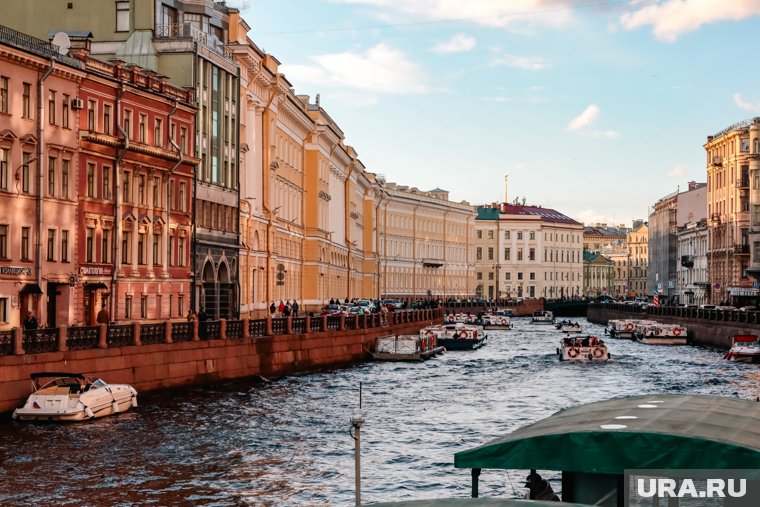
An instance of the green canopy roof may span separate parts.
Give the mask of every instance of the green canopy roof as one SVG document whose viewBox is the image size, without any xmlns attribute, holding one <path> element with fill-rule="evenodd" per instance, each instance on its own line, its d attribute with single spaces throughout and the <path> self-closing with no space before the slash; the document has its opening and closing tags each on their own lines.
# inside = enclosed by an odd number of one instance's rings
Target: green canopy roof
<svg viewBox="0 0 760 507">
<path fill-rule="evenodd" d="M 760 468 L 760 402 L 723 397 L 672 395 L 649 395 L 614 399 L 567 409 L 481 446 L 455 454 L 455 467 L 462 468 L 537 469 L 610 474 L 623 474 L 625 469 L 755 469 Z"/>
<path fill-rule="evenodd" d="M 583 504 L 569 503 L 561 503 L 546 501 L 532 501 L 515 499 L 499 498 L 459 498 L 455 499 L 439 499 L 417 500 L 370 504 L 373 507 L 472 507 L 478 507 L 482 506 L 495 507 L 558 507 L 559 504 L 563 507 L 583 507 Z"/>
</svg>

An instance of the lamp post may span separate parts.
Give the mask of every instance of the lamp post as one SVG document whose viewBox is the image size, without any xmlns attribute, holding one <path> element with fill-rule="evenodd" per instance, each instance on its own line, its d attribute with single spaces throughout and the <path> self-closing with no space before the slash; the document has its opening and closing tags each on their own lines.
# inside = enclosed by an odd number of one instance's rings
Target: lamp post
<svg viewBox="0 0 760 507">
<path fill-rule="evenodd" d="M 496 283 L 495 286 L 495 298 L 497 302 L 497 304 L 500 298 L 499 283 L 499 271 L 501 267 L 501 265 L 497 263 L 498 264 L 492 265 L 495 270 Z"/>
</svg>

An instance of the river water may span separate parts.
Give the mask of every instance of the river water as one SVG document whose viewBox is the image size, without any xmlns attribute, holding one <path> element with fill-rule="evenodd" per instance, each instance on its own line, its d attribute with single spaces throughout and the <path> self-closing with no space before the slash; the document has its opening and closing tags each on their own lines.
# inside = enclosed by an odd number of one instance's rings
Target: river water
<svg viewBox="0 0 760 507">
<path fill-rule="evenodd" d="M 359 383 L 363 384 L 362 473 L 364 503 L 407 499 L 469 496 L 470 471 L 453 468 L 453 453 L 479 445 L 563 408 L 617 396 L 653 393 L 691 393 L 755 398 L 760 395 L 760 368 L 724 361 L 720 350 L 698 347 L 654 347 L 611 338 L 607 343 L 614 360 L 608 363 L 583 364 L 559 363 L 555 352 L 561 334 L 551 326 L 537 326 L 518 318 L 514 330 L 490 332 L 486 346 L 476 351 L 450 352 L 423 363 L 368 363 L 351 368 L 272 380 L 258 379 L 140 396 L 140 407 L 118 416 L 80 424 L 44 425 L 0 421 L 0 505 L 51 505 L 68 506 L 147 505 L 282 506 L 353 505 L 354 461 L 349 419 L 359 402 Z M 480 485 L 481 496 L 522 496 L 526 471 L 483 470 Z M 603 336 L 603 328 L 579 319 L 587 333 Z"/>
</svg>

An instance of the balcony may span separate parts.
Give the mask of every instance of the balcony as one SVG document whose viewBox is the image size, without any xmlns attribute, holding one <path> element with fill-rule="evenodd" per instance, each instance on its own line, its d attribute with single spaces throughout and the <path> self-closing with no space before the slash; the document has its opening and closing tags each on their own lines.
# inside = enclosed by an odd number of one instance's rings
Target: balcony
<svg viewBox="0 0 760 507">
<path fill-rule="evenodd" d="M 718 166 L 718 167 L 723 165 L 723 157 L 721 156 L 714 156 L 710 165 L 714 166 Z"/>
<path fill-rule="evenodd" d="M 694 260 L 692 255 L 683 255 L 685 256 L 681 256 L 681 265 L 682 267 L 691 268 L 694 266 Z"/>
<path fill-rule="evenodd" d="M 172 39 L 187 39 L 199 44 L 223 57 L 231 62 L 234 62 L 234 55 L 231 49 L 229 48 L 215 36 L 202 31 L 189 22 L 164 25 L 155 25 L 154 38 L 163 40 Z"/>
<path fill-rule="evenodd" d="M 749 254 L 749 245 L 737 245 L 733 247 L 733 252 L 736 254 Z"/>
<path fill-rule="evenodd" d="M 749 189 L 749 178 L 747 177 L 743 177 L 741 178 L 736 180 L 735 184 L 737 189 Z"/>
</svg>

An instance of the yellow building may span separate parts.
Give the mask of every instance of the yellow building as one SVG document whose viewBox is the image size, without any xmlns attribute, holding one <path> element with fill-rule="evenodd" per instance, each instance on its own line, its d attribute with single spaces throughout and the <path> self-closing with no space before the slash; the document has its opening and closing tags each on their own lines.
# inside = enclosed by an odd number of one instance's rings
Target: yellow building
<svg viewBox="0 0 760 507">
<path fill-rule="evenodd" d="M 628 297 L 642 297 L 646 296 L 646 287 L 648 271 L 648 248 L 649 244 L 648 229 L 648 225 L 644 222 L 627 234 L 627 242 L 629 254 L 629 258 L 628 267 L 629 271 L 628 280 Z"/>
<path fill-rule="evenodd" d="M 734 299 L 736 304 L 751 304 L 751 281 L 747 272 L 750 260 L 750 210 L 752 205 L 756 213 L 760 213 L 760 198 L 757 191 L 760 186 L 760 162 L 757 157 L 760 152 L 760 119 L 755 118 L 731 126 L 708 138 L 704 146 L 706 152 L 708 194 L 707 211 L 708 235 L 708 279 L 711 284 L 710 302 L 717 303 Z M 750 177 L 752 173 L 753 179 L 754 200 L 750 202 Z"/>
</svg>

